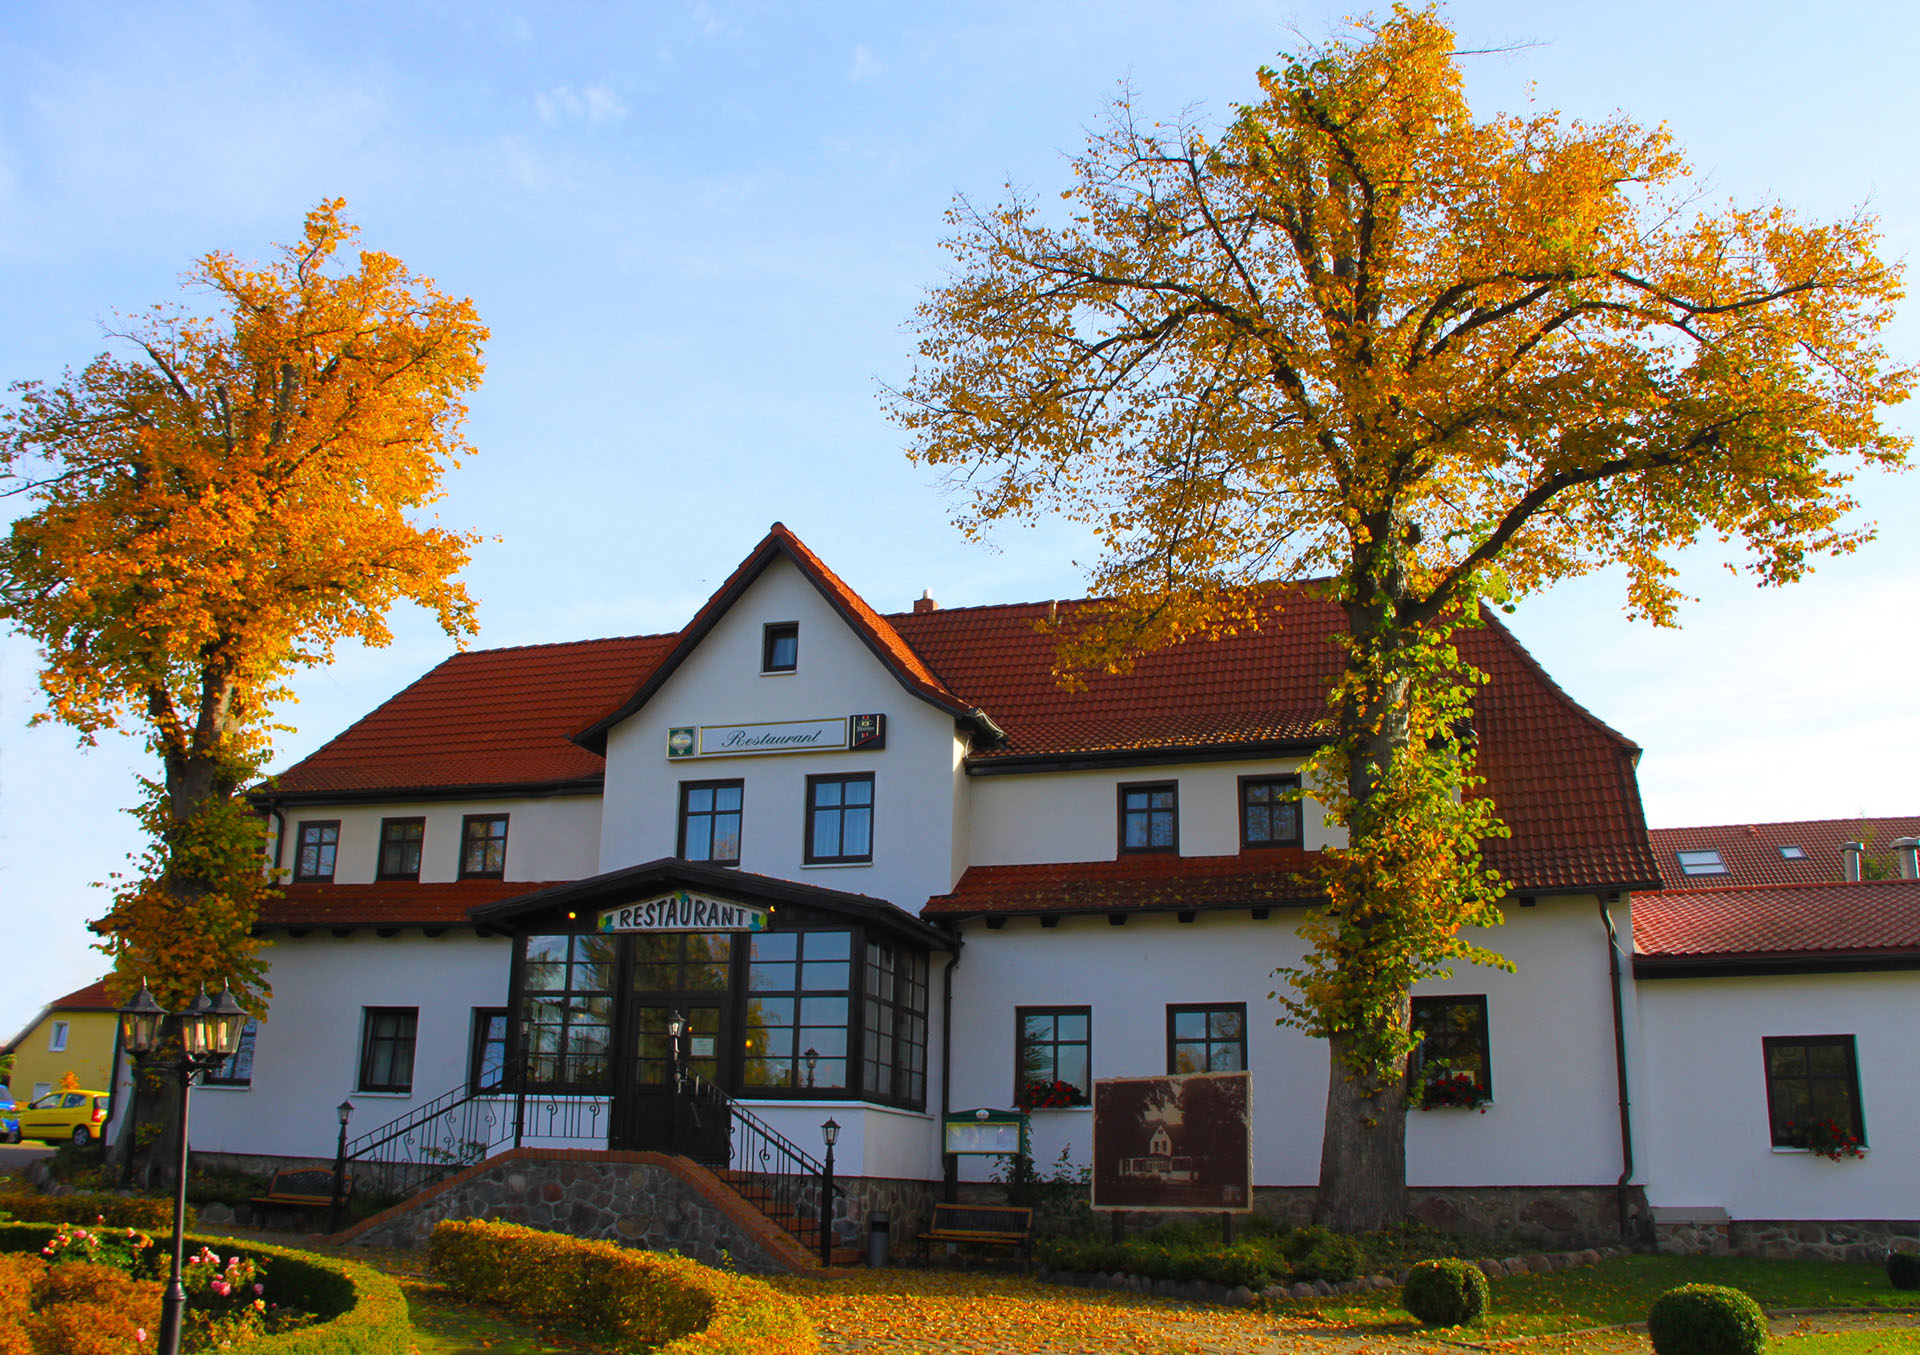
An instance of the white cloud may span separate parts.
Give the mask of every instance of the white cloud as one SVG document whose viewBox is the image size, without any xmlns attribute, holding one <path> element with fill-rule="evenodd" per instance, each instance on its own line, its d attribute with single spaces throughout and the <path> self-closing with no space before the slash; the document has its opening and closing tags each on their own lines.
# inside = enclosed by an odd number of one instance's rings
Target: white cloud
<svg viewBox="0 0 1920 1355">
<path fill-rule="evenodd" d="M 582 121 L 595 125 L 615 122 L 625 117 L 627 109 L 616 93 L 605 85 L 592 85 L 576 90 L 571 85 L 561 85 L 535 96 L 534 105 L 538 115 L 548 126 L 557 126 L 563 122 Z"/>
<path fill-rule="evenodd" d="M 883 72 L 884 68 L 866 45 L 855 45 L 852 64 L 847 72 L 847 79 L 857 82 L 874 78 Z"/>
</svg>

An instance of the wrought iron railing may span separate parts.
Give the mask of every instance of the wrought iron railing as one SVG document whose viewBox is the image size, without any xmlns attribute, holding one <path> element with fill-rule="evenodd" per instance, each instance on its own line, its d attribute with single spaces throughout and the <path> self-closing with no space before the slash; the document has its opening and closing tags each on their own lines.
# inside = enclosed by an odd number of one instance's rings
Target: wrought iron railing
<svg viewBox="0 0 1920 1355">
<path fill-rule="evenodd" d="M 517 1094 L 497 1089 L 476 1092 L 465 1083 L 348 1142 L 343 1156 L 357 1197 L 405 1198 L 510 1145 L 519 1146 L 526 1140 L 590 1141 L 605 1147 L 607 1130 L 607 1101 L 605 1097 Z"/>
<path fill-rule="evenodd" d="M 699 1115 L 722 1114 L 728 1117 L 729 1160 L 715 1169 L 716 1174 L 746 1200 L 816 1254 L 820 1250 L 825 1166 L 749 1111 L 731 1100 L 721 1088 L 695 1078 L 689 1099 Z"/>
</svg>

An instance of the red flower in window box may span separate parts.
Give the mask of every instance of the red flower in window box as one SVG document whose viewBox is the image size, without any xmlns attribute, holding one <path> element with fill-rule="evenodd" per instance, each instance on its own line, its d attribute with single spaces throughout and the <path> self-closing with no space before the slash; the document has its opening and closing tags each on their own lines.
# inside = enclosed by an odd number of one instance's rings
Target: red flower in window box
<svg viewBox="0 0 1920 1355">
<path fill-rule="evenodd" d="M 1828 1118 L 1802 1122 L 1788 1122 L 1784 1127 L 1785 1135 L 1789 1142 L 1834 1161 L 1865 1156 L 1865 1147 L 1861 1140 L 1834 1120 Z"/>
<path fill-rule="evenodd" d="M 1022 1086 L 1016 1098 L 1016 1103 L 1021 1110 L 1069 1107 L 1087 1104 L 1088 1098 L 1085 1092 L 1072 1084 L 1061 1080 L 1028 1082 Z"/>
<path fill-rule="evenodd" d="M 1423 1111 L 1438 1108 L 1459 1108 L 1478 1109 L 1484 1114 L 1484 1107 L 1491 1099 L 1489 1088 L 1475 1080 L 1473 1074 L 1467 1071 L 1451 1072 L 1442 1070 L 1422 1082 L 1418 1103 Z"/>
</svg>

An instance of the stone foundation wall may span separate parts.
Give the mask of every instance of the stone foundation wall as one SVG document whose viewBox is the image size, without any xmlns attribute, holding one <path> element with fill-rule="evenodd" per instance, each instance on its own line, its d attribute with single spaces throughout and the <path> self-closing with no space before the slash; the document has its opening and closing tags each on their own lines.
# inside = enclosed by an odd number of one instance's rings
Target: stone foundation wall
<svg viewBox="0 0 1920 1355">
<path fill-rule="evenodd" d="M 1567 1251 L 1621 1244 L 1618 1193 L 1614 1186 L 1572 1186 L 1568 1187 L 1494 1187 L 1416 1188 L 1409 1190 L 1411 1217 L 1430 1227 L 1449 1233 L 1524 1243 L 1543 1251 Z M 1286 1228 L 1310 1224 L 1317 1192 L 1314 1187 L 1254 1187 L 1255 1212 Z M 1633 1186 L 1629 1194 L 1629 1244 L 1642 1245 L 1653 1240 L 1653 1226 L 1642 1189 Z M 1128 1230 L 1139 1231 L 1166 1220 L 1214 1221 L 1217 1214 L 1129 1213 Z M 965 1183 L 958 1193 L 964 1202 L 1005 1203 L 1005 1186 L 988 1183 Z"/>
<path fill-rule="evenodd" d="M 436 1191 L 373 1219 L 350 1238 L 357 1245 L 408 1248 L 423 1245 L 437 1222 L 449 1219 L 494 1219 L 647 1249 L 676 1251 L 712 1266 L 727 1262 L 753 1273 L 779 1273 L 794 1269 L 788 1258 L 756 1233 L 749 1222 L 732 1216 L 664 1163 L 645 1160 L 647 1154 L 595 1155 L 599 1160 L 549 1158 L 529 1153 L 511 1155 L 463 1174 Z"/>
<path fill-rule="evenodd" d="M 1657 1247 L 1674 1255 L 1740 1255 L 1744 1257 L 1765 1257 L 1770 1261 L 1885 1261 L 1888 1251 L 1920 1251 L 1920 1221 L 1909 1219 L 1733 1219 L 1727 1223 L 1660 1223 Z"/>
</svg>

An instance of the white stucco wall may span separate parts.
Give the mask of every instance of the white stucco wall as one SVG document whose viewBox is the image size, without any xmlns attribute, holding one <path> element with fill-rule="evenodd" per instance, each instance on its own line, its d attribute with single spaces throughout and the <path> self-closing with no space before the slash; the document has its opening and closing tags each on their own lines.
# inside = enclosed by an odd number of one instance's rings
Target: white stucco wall
<svg viewBox="0 0 1920 1355">
<path fill-rule="evenodd" d="M 798 570 L 782 558 L 769 565 L 644 708 L 609 732 L 599 869 L 606 872 L 675 853 L 680 782 L 741 777 L 744 784 L 740 867 L 746 871 L 887 899 L 912 911 L 953 885 L 957 736 L 953 717 L 910 694 Z M 678 759 L 666 757 L 668 731 L 675 727 L 844 717 L 858 712 L 887 715 L 886 748 L 875 750 Z M 803 865 L 805 784 L 809 775 L 869 771 L 874 774 L 873 859 L 869 865 Z M 763 625 L 790 621 L 799 624 L 798 666 L 791 674 L 761 674 Z"/>
<path fill-rule="evenodd" d="M 473 1008 L 506 1006 L 510 941 L 452 932 L 431 939 L 412 931 L 386 939 L 364 929 L 341 939 L 324 932 L 276 941 L 268 951 L 274 1000 L 256 1038 L 253 1080 L 249 1088 L 202 1087 L 193 1093 L 191 1142 L 194 1150 L 332 1159 L 338 1126 L 334 1108 L 345 1097 L 356 1105 L 349 1137 L 366 1132 L 449 1090 L 466 1077 Z M 364 1007 L 418 1007 L 413 1094 L 367 1093 L 357 1089 Z"/>
<path fill-rule="evenodd" d="M 340 832 L 333 882 L 339 884 L 371 884 L 376 878 L 382 819 L 424 817 L 420 881 L 427 884 L 457 880 L 463 819 L 468 815 L 507 814 L 509 819 L 504 879 L 511 881 L 556 881 L 580 878 L 595 873 L 601 812 L 598 794 L 427 802 L 290 806 L 285 810 L 287 839 L 277 858 L 291 879 L 302 822 L 338 820 Z"/>
<path fill-rule="evenodd" d="M 1915 1125 L 1920 1123 L 1920 1059 L 1914 1044 L 1915 1014 L 1920 1008 L 1920 972 L 1642 980 L 1638 985 L 1648 1090 L 1637 1121 L 1646 1145 L 1649 1202 L 1659 1207 L 1718 1206 L 1735 1219 L 1910 1219 L 1920 1216 L 1920 1153 L 1915 1152 Z M 1762 1046 L 1764 1036 L 1854 1035 L 1867 1157 L 1839 1162 L 1771 1145 Z"/>
<path fill-rule="evenodd" d="M 1066 918 L 1053 930 L 1019 919 L 997 932 L 970 923 L 956 983 L 952 1109 L 1009 1106 L 1013 1095 L 1016 1006 L 1091 1006 L 1094 1077 L 1155 1075 L 1166 1072 L 1166 1006 L 1244 1001 L 1249 1017 L 1249 1067 L 1254 1079 L 1255 1181 L 1261 1185 L 1310 1185 L 1317 1180 L 1328 1072 L 1325 1044 L 1274 1024 L 1273 967 L 1298 960 L 1303 948 L 1293 929 L 1297 913 L 1278 909 L 1264 922 L 1242 914 L 1201 914 L 1189 925 L 1167 917 L 1138 917 L 1117 928 L 1102 918 Z M 1408 1180 L 1415 1185 L 1611 1185 L 1620 1170 L 1611 1015 L 1604 936 L 1593 899 L 1544 899 L 1536 908 L 1512 910 L 1508 926 L 1477 938 L 1517 962 L 1516 975 L 1463 965 L 1452 978 L 1421 984 L 1418 995 L 1487 994 L 1495 1101 L 1484 1115 L 1455 1109 L 1413 1113 L 1408 1132 Z M 1041 1170 L 1048 1171 L 1064 1146 L 1079 1164 L 1090 1152 L 1091 1112 L 1071 1109 L 1035 1111 L 1033 1151 Z M 985 1179 L 993 1159 L 967 1159 L 967 1179 Z"/>
<path fill-rule="evenodd" d="M 1182 856 L 1232 855 L 1239 853 L 1239 777 L 1298 773 L 1302 760 L 1277 758 L 1240 762 L 1193 763 L 1069 772 L 977 775 L 971 778 L 971 864 L 987 865 L 1106 860 L 1118 856 L 1117 787 L 1129 783 L 1177 781 L 1178 845 Z M 1344 831 L 1327 827 L 1319 804 L 1309 799 L 1302 804 L 1303 846 L 1313 851 L 1344 840 Z"/>
</svg>

